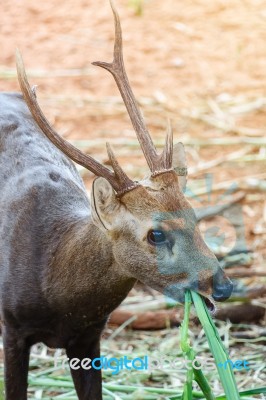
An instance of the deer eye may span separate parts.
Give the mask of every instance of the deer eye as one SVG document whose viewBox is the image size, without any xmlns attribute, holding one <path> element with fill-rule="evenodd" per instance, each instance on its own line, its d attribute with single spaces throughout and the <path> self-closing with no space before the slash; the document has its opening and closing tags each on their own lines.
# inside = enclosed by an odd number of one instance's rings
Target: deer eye
<svg viewBox="0 0 266 400">
<path fill-rule="evenodd" d="M 156 246 L 157 245 L 165 244 L 167 239 L 166 240 L 166 236 L 164 232 L 160 230 L 150 230 L 148 233 L 147 238 L 149 243 Z"/>
</svg>

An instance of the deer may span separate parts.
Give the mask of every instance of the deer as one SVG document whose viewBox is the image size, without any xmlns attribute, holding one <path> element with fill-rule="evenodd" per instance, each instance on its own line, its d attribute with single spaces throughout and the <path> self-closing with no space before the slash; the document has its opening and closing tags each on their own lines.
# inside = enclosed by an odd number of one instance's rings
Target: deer
<svg viewBox="0 0 266 400">
<path fill-rule="evenodd" d="M 92 63 L 109 71 L 113 76 L 121 95 L 150 171 L 149 175 L 138 181 L 131 179 L 122 169 L 109 143 L 106 146 L 111 168 L 82 152 L 57 133 L 48 121 L 38 103 L 35 90 L 30 87 L 21 55 L 17 52 L 17 70 L 21 93 L 0 93 L 0 100 L 0 244 L 1 322 L 4 348 L 5 380 L 5 400 L 27 400 L 28 372 L 31 345 L 41 342 L 52 348 L 63 348 L 70 359 L 88 357 L 92 360 L 100 356 L 100 339 L 110 314 L 125 298 L 137 280 L 178 301 L 184 301 L 185 290 L 192 289 L 201 294 L 210 310 L 214 310 L 216 301 L 223 301 L 230 297 L 233 285 L 220 266 L 216 257 L 203 240 L 194 211 L 184 193 L 187 173 L 186 157 L 183 143 L 173 144 L 173 131 L 169 123 L 166 134 L 165 145 L 160 154 L 156 149 L 130 85 L 124 66 L 122 46 L 122 33 L 118 12 L 111 1 L 115 24 L 114 57 L 112 63 L 98 62 Z M 101 371 L 96 369 L 85 370 L 81 368 L 70 370 L 79 400 L 102 400 L 102 382 Z M 92 185 L 90 199 L 74 162 L 81 165 L 96 175 Z"/>
</svg>

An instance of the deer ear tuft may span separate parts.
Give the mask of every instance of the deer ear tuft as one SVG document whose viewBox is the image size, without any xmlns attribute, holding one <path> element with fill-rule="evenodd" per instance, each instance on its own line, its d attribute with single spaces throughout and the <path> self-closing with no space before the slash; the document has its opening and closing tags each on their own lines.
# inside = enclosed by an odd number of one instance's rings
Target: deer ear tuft
<svg viewBox="0 0 266 400">
<path fill-rule="evenodd" d="M 94 180 L 92 188 L 91 196 L 91 200 L 92 218 L 95 225 L 99 227 L 102 231 L 110 230 L 112 226 L 112 221 L 116 218 L 115 214 L 120 210 L 121 204 L 116 197 L 115 192 L 111 185 L 105 178 L 99 177 Z"/>
</svg>

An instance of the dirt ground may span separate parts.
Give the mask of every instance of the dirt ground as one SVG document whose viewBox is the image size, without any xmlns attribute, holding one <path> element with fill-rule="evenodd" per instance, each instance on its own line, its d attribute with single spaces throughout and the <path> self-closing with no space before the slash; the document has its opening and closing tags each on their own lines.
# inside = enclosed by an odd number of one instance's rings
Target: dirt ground
<svg viewBox="0 0 266 400">
<path fill-rule="evenodd" d="M 125 62 L 131 84 L 140 103 L 148 125 L 156 142 L 160 144 L 163 140 L 167 117 L 172 120 L 175 141 L 184 141 L 187 145 L 189 164 L 196 187 L 205 172 L 211 174 L 214 187 L 220 182 L 224 182 L 221 193 L 235 183 L 244 190 L 245 198 L 242 202 L 246 234 L 249 245 L 256 253 L 255 265 L 265 267 L 266 249 L 265 159 L 266 95 L 266 5 L 264 0 L 219 0 L 212 2 L 205 0 L 190 1 L 158 0 L 143 1 L 141 16 L 136 13 L 136 1 L 116 0 L 123 27 Z M 31 84 L 37 84 L 39 99 L 48 118 L 65 138 L 83 146 L 83 150 L 93 155 L 102 161 L 106 161 L 105 140 L 112 142 L 122 166 L 133 177 L 141 178 L 148 169 L 135 142 L 135 136 L 113 80 L 107 72 L 90 64 L 94 60 L 111 61 L 114 34 L 112 15 L 108 1 L 75 0 L 38 2 L 31 0 L 6 0 L 1 2 L 0 36 L 1 40 L 0 65 L 0 90 L 5 91 L 18 91 L 14 55 L 16 47 L 22 52 Z M 225 159 L 218 165 L 208 169 L 204 163 L 221 159 Z M 82 172 L 89 189 L 92 180 L 92 174 Z M 227 160 L 231 154 L 239 150 L 244 153 L 232 161 Z M 220 145 L 210 145 L 214 139 L 220 140 Z M 217 202 L 216 191 L 211 200 L 212 204 Z M 197 144 L 200 139 L 204 145 Z"/>
<path fill-rule="evenodd" d="M 230 191 L 233 185 L 237 186 L 236 195 L 243 194 L 243 199 L 238 203 L 242 213 L 246 244 L 254 253 L 254 258 L 248 267 L 264 273 L 266 269 L 266 61 L 266 0 L 163 0 L 115 0 L 120 15 L 123 31 L 125 64 L 132 87 L 139 102 L 152 136 L 160 149 L 164 139 L 167 118 L 170 118 L 174 131 L 174 142 L 183 141 L 186 145 L 190 176 L 188 184 L 191 191 L 200 197 L 191 199 L 194 206 L 199 209 L 221 203 L 223 194 Z M 125 171 L 133 178 L 142 178 L 147 172 L 147 167 L 136 140 L 135 135 L 111 74 L 90 64 L 95 60 L 112 61 L 112 55 L 114 31 L 112 14 L 108 0 L 48 0 L 44 1 L 28 0 L 0 0 L 0 91 L 19 91 L 15 68 L 15 49 L 19 48 L 22 53 L 31 85 L 38 85 L 37 93 L 39 101 L 49 120 L 61 135 L 101 161 L 107 162 L 105 142 L 111 143 Z M 224 250 L 233 249 L 235 234 L 230 218 L 216 217 L 209 226 L 207 220 L 201 224 L 206 236 L 210 227 L 218 228 L 218 239 L 224 235 Z M 249 277 L 244 281 L 248 285 L 266 284 L 266 277 Z M 89 190 L 93 179 L 92 173 L 81 170 L 82 175 Z M 136 3 L 142 4 L 142 13 L 138 16 Z"/>
</svg>

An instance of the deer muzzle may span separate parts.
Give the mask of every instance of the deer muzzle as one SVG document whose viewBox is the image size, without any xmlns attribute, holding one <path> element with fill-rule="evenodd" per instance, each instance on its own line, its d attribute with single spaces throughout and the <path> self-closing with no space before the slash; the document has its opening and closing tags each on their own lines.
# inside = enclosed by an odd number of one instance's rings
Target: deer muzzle
<svg viewBox="0 0 266 400">
<path fill-rule="evenodd" d="M 213 280 L 213 291 L 212 296 L 214 300 L 220 302 L 226 300 L 231 296 L 233 289 L 233 284 L 230 279 L 226 276 L 224 272 L 221 269 L 214 275 Z"/>
</svg>

